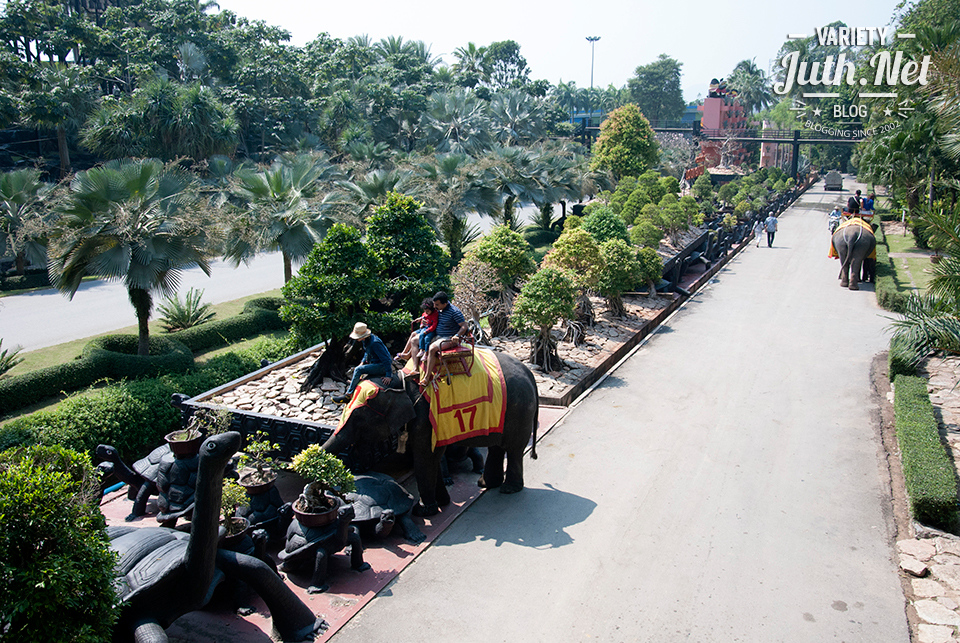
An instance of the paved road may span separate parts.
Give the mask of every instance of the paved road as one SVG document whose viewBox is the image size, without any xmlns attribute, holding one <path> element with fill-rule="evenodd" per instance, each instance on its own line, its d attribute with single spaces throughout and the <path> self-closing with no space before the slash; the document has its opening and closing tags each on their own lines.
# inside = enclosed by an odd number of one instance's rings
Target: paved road
<svg viewBox="0 0 960 643">
<path fill-rule="evenodd" d="M 815 205 L 833 203 L 839 195 L 813 190 L 783 216 L 773 249 L 748 247 L 540 443 L 538 460 L 526 462 L 527 489 L 515 496 L 485 493 L 428 550 L 332 639 L 336 643 L 393 641 L 444 642 L 744 642 L 909 642 L 903 597 L 893 556 L 893 528 L 869 381 L 870 360 L 885 348 L 887 323 L 870 290 L 853 292 L 837 286 L 837 263 L 827 259 L 826 213 Z"/>
<path fill-rule="evenodd" d="M 125 290 L 119 282 L 89 281 L 83 283 L 72 300 L 52 289 L 36 291 L 0 299 L 0 335 L 6 347 L 21 346 L 27 351 L 108 332 L 137 324 L 136 316 Z M 207 277 L 198 267 L 185 271 L 181 280 L 181 293 L 185 294 L 190 287 L 204 290 L 202 302 L 219 303 L 278 288 L 283 285 L 282 256 L 276 252 L 259 256 L 247 266 L 242 264 L 237 269 L 228 263 L 216 261 L 211 264 L 211 276 Z"/>
</svg>

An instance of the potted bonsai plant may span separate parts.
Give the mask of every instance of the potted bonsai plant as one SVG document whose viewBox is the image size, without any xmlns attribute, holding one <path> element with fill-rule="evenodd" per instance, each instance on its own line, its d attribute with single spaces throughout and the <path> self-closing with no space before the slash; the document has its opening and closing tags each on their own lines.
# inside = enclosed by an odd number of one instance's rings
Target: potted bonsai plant
<svg viewBox="0 0 960 643">
<path fill-rule="evenodd" d="M 248 495 L 256 495 L 267 492 L 273 486 L 277 476 L 277 469 L 284 468 L 284 464 L 270 455 L 280 449 L 279 444 L 271 443 L 267 434 L 263 431 L 259 431 L 250 438 L 239 456 L 239 465 L 240 469 L 239 484 L 245 488 Z"/>
<path fill-rule="evenodd" d="M 309 446 L 294 457 L 291 468 L 308 482 L 299 498 L 293 504 L 293 512 L 303 527 L 314 527 L 328 524 L 336 519 L 339 507 L 345 503 L 344 494 L 355 490 L 353 475 L 336 456 L 324 450 L 317 444 Z"/>
<path fill-rule="evenodd" d="M 190 418 L 186 427 L 166 434 L 165 439 L 176 457 L 180 458 L 195 456 L 206 436 L 222 433 L 228 429 L 232 418 L 231 412 L 225 407 L 214 409 L 199 408 Z"/>
<path fill-rule="evenodd" d="M 224 479 L 221 502 L 221 512 L 222 516 L 221 525 L 226 529 L 221 545 L 229 548 L 240 540 L 246 532 L 249 526 L 249 521 L 245 518 L 236 515 L 238 508 L 246 502 L 246 494 L 244 488 L 231 479 Z"/>
</svg>

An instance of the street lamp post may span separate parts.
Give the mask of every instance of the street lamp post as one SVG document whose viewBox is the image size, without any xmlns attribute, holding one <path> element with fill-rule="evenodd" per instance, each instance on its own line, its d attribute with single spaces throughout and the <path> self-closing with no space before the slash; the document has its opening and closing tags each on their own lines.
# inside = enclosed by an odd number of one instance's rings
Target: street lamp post
<svg viewBox="0 0 960 643">
<path fill-rule="evenodd" d="M 588 94 L 588 114 L 587 123 L 589 124 L 592 120 L 592 94 L 593 82 L 594 60 L 594 53 L 595 43 L 601 38 L 598 36 L 589 36 L 585 38 L 591 44 L 591 65 L 590 86 L 590 90 Z"/>
</svg>

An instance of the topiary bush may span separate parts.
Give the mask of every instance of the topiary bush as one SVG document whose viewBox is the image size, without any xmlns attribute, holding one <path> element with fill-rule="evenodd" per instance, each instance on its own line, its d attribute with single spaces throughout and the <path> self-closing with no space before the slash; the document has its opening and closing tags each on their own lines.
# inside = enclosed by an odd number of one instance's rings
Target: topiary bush
<svg viewBox="0 0 960 643">
<path fill-rule="evenodd" d="M 511 287 L 534 271 L 536 267 L 530 255 L 531 246 L 520 234 L 511 230 L 507 226 L 494 226 L 490 232 L 478 241 L 473 251 L 478 258 L 492 266 L 497 272 L 504 287 Z M 567 217 L 567 224 L 569 228 L 571 217 Z"/>
<path fill-rule="evenodd" d="M 635 245 L 654 249 L 658 248 L 663 236 L 662 232 L 658 227 L 648 220 L 643 220 L 636 224 L 630 231 L 630 236 L 631 242 Z"/>
<path fill-rule="evenodd" d="M 601 244 L 612 239 L 621 239 L 626 243 L 630 243 L 630 239 L 626 224 L 622 217 L 613 212 L 607 205 L 594 208 L 583 220 L 582 228 L 591 234 L 597 242 Z"/>
<path fill-rule="evenodd" d="M 0 639 L 23 643 L 45 643 L 52 640 L 76 643 L 106 643 L 111 641 L 119 597 L 113 582 L 116 556 L 110 549 L 103 515 L 98 511 L 99 484 L 89 458 L 74 451 L 57 447 L 34 446 L 0 453 Z"/>
<path fill-rule="evenodd" d="M 143 356 L 137 355 L 138 337 L 131 335 L 108 335 L 95 338 L 86 344 L 82 351 L 81 358 L 97 363 L 101 376 L 116 379 L 152 376 L 167 372 L 182 372 L 193 366 L 193 355 L 191 350 L 181 342 L 164 336 L 150 336 L 149 341 L 149 355 Z"/>
<path fill-rule="evenodd" d="M 901 455 L 906 486 L 914 518 L 920 522 L 947 531 L 955 531 L 957 527 L 957 481 L 954 468 L 940 437 L 937 421 L 927 391 L 925 378 L 898 375 L 894 381 L 895 397 L 894 402 L 896 433 Z"/>
</svg>

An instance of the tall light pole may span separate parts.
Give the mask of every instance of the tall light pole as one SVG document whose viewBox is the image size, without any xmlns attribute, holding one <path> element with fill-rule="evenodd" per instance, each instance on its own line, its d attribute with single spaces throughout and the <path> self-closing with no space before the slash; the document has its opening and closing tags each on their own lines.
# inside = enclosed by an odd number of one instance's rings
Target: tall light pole
<svg viewBox="0 0 960 643">
<path fill-rule="evenodd" d="M 588 115 L 587 122 L 588 124 L 592 122 L 592 94 L 593 82 L 594 60 L 594 53 L 595 43 L 601 38 L 598 36 L 589 36 L 585 38 L 591 44 L 591 65 L 590 88 L 588 95 Z"/>
<path fill-rule="evenodd" d="M 589 36 L 585 39 L 590 42 L 591 46 L 591 69 L 590 84 L 590 88 L 592 91 L 593 83 L 594 57 L 594 49 L 596 41 L 600 40 L 600 36 Z"/>
</svg>

